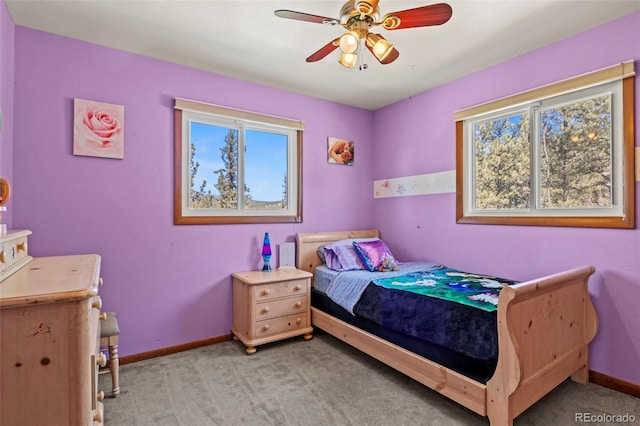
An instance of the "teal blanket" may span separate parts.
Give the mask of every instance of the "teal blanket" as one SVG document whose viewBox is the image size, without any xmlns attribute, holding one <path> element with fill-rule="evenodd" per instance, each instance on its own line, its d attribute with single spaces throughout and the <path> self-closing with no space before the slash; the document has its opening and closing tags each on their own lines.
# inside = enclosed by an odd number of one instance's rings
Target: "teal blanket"
<svg viewBox="0 0 640 426">
<path fill-rule="evenodd" d="M 498 299 L 499 293 L 503 286 L 513 284 L 517 282 L 491 276 L 469 273 L 441 266 L 441 267 L 423 271 L 413 272 L 404 275 L 387 278 L 374 279 L 373 283 L 384 288 L 407 291 L 427 296 L 451 301 L 474 307 L 491 312 L 497 310 Z"/>
</svg>

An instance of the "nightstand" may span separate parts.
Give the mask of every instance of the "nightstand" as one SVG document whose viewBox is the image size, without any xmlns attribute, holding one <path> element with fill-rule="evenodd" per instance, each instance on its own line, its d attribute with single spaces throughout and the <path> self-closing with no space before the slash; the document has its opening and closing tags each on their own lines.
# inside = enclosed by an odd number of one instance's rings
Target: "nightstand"
<svg viewBox="0 0 640 426">
<path fill-rule="evenodd" d="M 231 330 L 235 339 L 239 339 L 246 347 L 247 354 L 252 354 L 256 352 L 256 346 L 275 341 L 301 335 L 308 341 L 312 338 L 312 331 L 310 313 L 310 287 L 311 273 L 293 268 L 286 268 L 268 272 L 256 271 L 232 273 L 233 297 L 233 324 Z"/>
</svg>

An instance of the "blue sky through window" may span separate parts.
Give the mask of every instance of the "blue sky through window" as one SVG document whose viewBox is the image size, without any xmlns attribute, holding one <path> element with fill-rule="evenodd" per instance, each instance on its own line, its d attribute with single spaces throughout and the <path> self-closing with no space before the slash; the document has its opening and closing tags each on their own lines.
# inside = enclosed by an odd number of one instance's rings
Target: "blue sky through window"
<svg viewBox="0 0 640 426">
<path fill-rule="evenodd" d="M 283 134 L 270 133 L 258 130 L 245 130 L 245 174 L 246 184 L 252 199 L 259 201 L 276 201 L 282 199 L 284 179 L 287 171 L 287 136 Z M 214 171 L 224 167 L 220 149 L 225 145 L 225 140 L 230 128 L 191 121 L 190 134 L 191 142 L 195 148 L 194 161 L 200 164 L 198 171 L 194 178 L 193 190 L 199 190 L 203 181 L 207 181 L 205 189 L 215 195 L 220 195 L 214 185 L 217 181 L 218 176 Z"/>
</svg>

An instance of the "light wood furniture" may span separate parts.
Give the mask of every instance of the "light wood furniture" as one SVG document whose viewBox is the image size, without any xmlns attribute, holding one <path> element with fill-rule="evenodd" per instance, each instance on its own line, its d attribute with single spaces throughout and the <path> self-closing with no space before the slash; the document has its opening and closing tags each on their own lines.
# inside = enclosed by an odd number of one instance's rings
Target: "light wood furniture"
<svg viewBox="0 0 640 426">
<path fill-rule="evenodd" d="M 231 330 L 235 338 L 240 340 L 246 347 L 247 354 L 252 354 L 256 352 L 256 346 L 275 341 L 304 334 L 305 341 L 312 338 L 312 331 L 310 313 L 310 285 L 311 273 L 293 268 L 286 268 L 269 272 L 253 271 L 236 273 L 232 273 L 233 297 L 233 325 Z"/>
<path fill-rule="evenodd" d="M 587 289 L 588 278 L 596 271 L 594 267 L 586 266 L 503 288 L 500 294 L 497 311 L 499 356 L 495 373 L 485 385 L 346 323 L 312 307 L 312 324 L 483 416 L 488 416 L 492 426 L 512 426 L 514 418 L 520 414 L 568 377 L 581 383 L 588 383 L 588 344 L 596 335 L 598 320 Z M 306 233 L 297 233 L 297 266 L 312 273 L 321 263 L 316 251 L 318 247 L 342 239 L 380 236 L 377 230 Z"/>
<path fill-rule="evenodd" d="M 0 283 L 28 263 L 33 259 L 28 253 L 28 236 L 33 233 L 28 230 L 15 230 L 9 231 L 5 234 L 0 233 Z"/>
<path fill-rule="evenodd" d="M 101 301 L 98 292 L 101 258 L 97 255 L 38 257 L 0 284 L 0 407 L 0 425 L 101 425 L 103 415 L 102 394 L 97 391 L 98 366 L 106 363 L 106 358 L 99 350 L 99 324 Z"/>
<path fill-rule="evenodd" d="M 116 397 L 120 394 L 119 379 L 119 357 L 118 353 L 119 335 L 119 327 L 116 314 L 113 312 L 106 312 L 101 315 L 102 320 L 100 330 L 100 349 L 103 353 L 107 352 L 109 358 L 107 364 L 99 370 L 99 374 L 110 373 L 112 381 L 112 397 Z"/>
</svg>

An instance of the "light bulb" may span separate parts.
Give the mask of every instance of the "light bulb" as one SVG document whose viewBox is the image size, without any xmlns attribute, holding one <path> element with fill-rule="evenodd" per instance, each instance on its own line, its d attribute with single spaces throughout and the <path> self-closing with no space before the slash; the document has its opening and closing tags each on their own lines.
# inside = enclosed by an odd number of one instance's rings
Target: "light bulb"
<svg viewBox="0 0 640 426">
<path fill-rule="evenodd" d="M 358 42 L 359 38 L 357 33 L 354 31 L 349 31 L 340 37 L 339 45 L 341 49 L 344 53 L 349 54 L 355 53 L 358 47 Z"/>
<path fill-rule="evenodd" d="M 367 45 L 369 49 L 379 61 L 383 61 L 389 54 L 393 49 L 393 45 L 381 36 L 377 34 L 369 33 L 366 39 Z"/>
<path fill-rule="evenodd" d="M 339 63 L 344 66 L 350 68 L 354 68 L 357 62 L 357 55 L 352 53 L 343 53 L 340 58 Z"/>
</svg>

